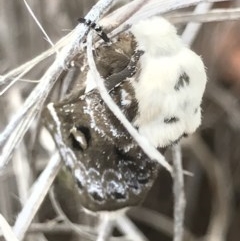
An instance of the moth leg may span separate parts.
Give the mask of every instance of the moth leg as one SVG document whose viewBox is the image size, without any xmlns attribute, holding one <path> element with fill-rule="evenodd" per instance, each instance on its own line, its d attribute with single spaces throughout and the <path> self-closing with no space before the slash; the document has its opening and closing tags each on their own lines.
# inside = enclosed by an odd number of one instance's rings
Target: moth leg
<svg viewBox="0 0 240 241">
<path fill-rule="evenodd" d="M 140 58 L 144 52 L 139 50 L 138 50 L 134 52 L 134 53 L 130 60 L 130 61 L 126 68 L 121 71 L 118 73 L 114 74 L 107 78 L 105 82 L 104 83 L 108 91 L 110 91 L 114 88 L 120 84 L 126 79 L 131 77 L 136 73 L 137 69 L 137 64 Z"/>
</svg>

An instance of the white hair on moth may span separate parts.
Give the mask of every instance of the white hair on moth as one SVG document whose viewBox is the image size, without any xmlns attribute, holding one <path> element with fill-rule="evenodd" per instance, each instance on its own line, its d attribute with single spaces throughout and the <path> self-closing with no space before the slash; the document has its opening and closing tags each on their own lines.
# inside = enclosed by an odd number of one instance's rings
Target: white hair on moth
<svg viewBox="0 0 240 241">
<path fill-rule="evenodd" d="M 200 106 L 207 79 L 204 66 L 200 57 L 184 45 L 174 26 L 166 20 L 160 17 L 154 17 L 149 19 L 143 20 L 132 26 L 131 30 L 136 39 L 138 48 L 144 51 L 144 53 L 140 60 L 140 71 L 138 79 L 134 82 L 135 95 L 138 102 L 138 114 L 135 123 L 138 128 L 140 133 L 147 137 L 152 144 L 157 147 L 162 147 L 167 146 L 178 140 L 185 134 L 193 133 L 201 123 L 201 110 Z"/>
</svg>

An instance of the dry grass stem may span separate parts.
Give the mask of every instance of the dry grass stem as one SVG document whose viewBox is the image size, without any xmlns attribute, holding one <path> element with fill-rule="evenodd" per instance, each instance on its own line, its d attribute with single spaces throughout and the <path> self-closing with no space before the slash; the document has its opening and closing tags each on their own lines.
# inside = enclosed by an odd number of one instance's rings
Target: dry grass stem
<svg viewBox="0 0 240 241">
<path fill-rule="evenodd" d="M 171 238 L 174 237 L 173 228 L 174 230 L 174 224 L 173 220 L 166 216 L 162 214 L 152 210 L 146 208 L 140 207 L 142 208 L 138 208 L 134 209 L 129 213 L 131 217 L 138 221 L 143 223 L 163 233 L 167 236 Z M 197 241 L 197 238 L 189 231 L 185 229 L 184 230 L 184 238 L 183 240 L 193 241 Z"/>
<path fill-rule="evenodd" d="M 139 9 L 145 5 L 152 0 L 136 0 L 132 2 L 129 2 L 131 3 L 125 5 L 119 9 L 116 10 L 112 13 L 105 17 L 99 22 L 104 28 L 107 32 L 109 32 L 117 28 L 133 15 L 137 13 Z M 113 20 L 115 21 L 111 21 L 111 18 L 115 19 Z M 121 9 L 124 9 L 124 11 L 121 11 Z M 117 14 L 120 12 L 121 12 L 121 14 Z"/>
<path fill-rule="evenodd" d="M 114 225 L 115 222 L 110 218 L 108 213 L 102 213 L 104 214 L 100 214 L 99 224 L 98 231 L 98 235 L 96 241 L 109 241 L 113 231 Z"/>
<path fill-rule="evenodd" d="M 185 1 L 173 0 L 160 0 L 162 1 L 156 0 L 150 0 L 147 4 L 142 7 L 136 14 L 132 16 L 128 22 L 130 25 L 142 19 L 148 18 L 155 15 L 166 13 L 170 11 L 179 9 L 184 8 L 202 3 L 208 3 L 221 2 L 224 0 L 214 0 L 210 1 L 200 0 L 189 0 Z"/>
<path fill-rule="evenodd" d="M 48 50 L 42 53 L 36 57 L 14 69 L 10 71 L 4 75 L 0 76 L 0 95 L 4 94 L 7 90 L 23 76 L 29 72 L 31 70 L 38 64 L 52 55 L 57 52 L 63 47 L 70 42 L 71 39 L 76 30 L 74 30 L 62 38 L 52 47 Z"/>
<path fill-rule="evenodd" d="M 184 228 L 184 218 L 186 202 L 185 198 L 184 187 L 184 180 L 183 176 L 182 159 L 181 148 L 179 144 L 177 144 L 172 147 L 173 159 L 173 182 L 174 206 L 174 241 L 181 241 L 183 240 Z"/>
<path fill-rule="evenodd" d="M 125 234 L 127 239 L 137 241 L 149 241 L 139 228 L 124 214 L 125 215 L 119 215 L 116 221 L 116 224 L 119 230 L 124 234 Z"/>
<path fill-rule="evenodd" d="M 19 214 L 14 225 L 13 229 L 16 236 L 21 241 L 24 237 L 35 215 L 49 190 L 49 189 L 52 184 L 62 165 L 62 162 L 61 162 L 58 154 L 55 154 L 51 159 L 48 164 L 47 166 L 39 177 L 37 181 L 35 182 L 30 195 L 23 208 Z"/>
<path fill-rule="evenodd" d="M 125 16 L 126 21 L 118 27 L 112 31 L 109 35 L 110 37 L 114 37 L 120 33 L 125 31 L 129 29 L 131 25 L 142 19 L 144 19 L 152 16 L 166 13 L 170 11 L 187 7 L 201 3 L 210 4 L 209 2 L 213 3 L 214 2 L 220 2 L 224 0 L 216 0 L 210 1 L 198 0 L 186 1 L 170 0 L 172 1 L 166 0 L 161 1 L 155 0 L 151 0 L 145 1 L 145 5 L 140 5 L 141 1 L 142 0 L 138 0 L 125 5 L 121 8 L 116 10 L 115 12 L 104 18 L 101 22 L 104 26 L 108 24 L 110 24 L 110 28 L 111 30 L 113 25 L 115 27 L 117 26 L 121 23 L 126 11 L 128 12 L 129 8 L 133 7 L 134 9 L 139 6 L 138 5 L 138 3 L 140 7 L 138 11 L 128 19 Z M 112 24 L 115 20 L 118 24 Z"/>
<path fill-rule="evenodd" d="M 182 40 L 189 46 L 191 46 L 197 35 L 202 25 L 201 23 L 190 23 L 192 22 L 188 23 L 182 34 Z M 205 13 L 209 11 L 212 8 L 213 4 L 214 3 L 200 3 L 195 7 L 194 12 L 196 14 Z"/>
<path fill-rule="evenodd" d="M 46 32 L 43 27 L 38 20 L 34 13 L 29 5 L 26 0 L 23 0 L 25 5 L 26 5 L 27 9 L 34 20 L 38 26 L 39 28 L 42 32 L 46 38 L 46 39 L 50 44 L 53 48 L 54 46 L 54 44 Z"/>
<path fill-rule="evenodd" d="M 208 177 L 210 184 L 212 188 L 213 196 L 212 202 L 213 208 L 210 221 L 208 228 L 207 234 L 205 238 L 206 241 L 226 241 L 227 229 L 229 224 L 229 220 L 231 200 L 231 185 L 229 180 L 228 175 L 219 161 L 212 153 L 207 146 L 203 141 L 200 136 L 194 135 L 187 141 L 188 147 L 192 150 L 199 160 L 205 171 Z"/>
<path fill-rule="evenodd" d="M 196 13 L 188 12 L 184 13 L 170 14 L 167 16 L 169 20 L 173 23 L 177 23 L 194 22 L 203 22 L 201 23 L 220 21 L 226 21 L 239 20 L 240 18 L 240 8 L 236 8 L 232 9 L 214 9 L 209 11 L 205 13 Z"/>
<path fill-rule="evenodd" d="M 6 241 L 19 241 L 13 232 L 12 228 L 11 227 L 2 215 L 0 213 L 0 230 L 2 231 L 3 237 L 4 237 Z"/>
<path fill-rule="evenodd" d="M 96 239 L 96 234 L 91 227 L 77 225 L 71 222 L 64 212 L 63 211 L 55 196 L 53 189 L 51 189 L 49 193 L 49 196 L 54 209 L 57 215 L 62 219 L 63 219 L 70 229 L 80 236 L 93 241 Z"/>
</svg>

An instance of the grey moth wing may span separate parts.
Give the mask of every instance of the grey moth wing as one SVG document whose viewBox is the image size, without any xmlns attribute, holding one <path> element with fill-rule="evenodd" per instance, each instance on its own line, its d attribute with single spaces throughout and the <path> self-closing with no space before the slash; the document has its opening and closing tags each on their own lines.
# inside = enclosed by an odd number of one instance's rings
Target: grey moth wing
<svg viewBox="0 0 240 241">
<path fill-rule="evenodd" d="M 44 123 L 52 135 L 55 142 L 65 164 L 71 172 L 76 184 L 82 206 L 91 211 L 101 211 L 106 210 L 111 211 L 140 204 L 148 192 L 157 176 L 158 170 L 158 163 L 149 159 L 120 122 L 108 108 L 103 101 L 97 90 L 95 89 L 85 94 L 76 91 L 71 93 L 63 100 L 57 103 L 50 103 L 44 111 Z M 130 79 L 136 73 L 138 66 L 138 61 L 144 52 L 133 49 L 137 46 L 132 40 L 132 36 L 123 36 L 112 46 L 105 46 L 95 51 L 97 68 L 105 80 L 105 84 L 111 96 L 130 122 L 133 122 L 138 112 L 138 104 L 136 100 L 133 87 Z"/>
<path fill-rule="evenodd" d="M 138 145 L 132 138 L 119 121 L 106 106 L 98 92 L 94 90 L 89 94 L 80 96 L 70 100 L 66 99 L 49 107 L 44 111 L 45 119 L 45 124 L 52 135 L 59 150 L 65 164 L 70 170 L 77 185 L 82 206 L 92 211 L 115 210 L 140 204 L 148 192 L 157 176 L 158 170 L 158 164 L 148 158 Z M 129 82 L 124 82 L 111 91 L 111 95 L 114 100 L 119 106 L 128 119 L 132 121 L 137 113 L 137 104 L 134 95 L 133 88 Z"/>
</svg>

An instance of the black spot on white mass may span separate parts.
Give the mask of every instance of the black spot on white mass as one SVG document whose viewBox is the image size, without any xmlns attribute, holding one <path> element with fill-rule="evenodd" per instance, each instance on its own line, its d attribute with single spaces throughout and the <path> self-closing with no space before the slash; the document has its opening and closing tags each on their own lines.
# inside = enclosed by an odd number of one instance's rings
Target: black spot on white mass
<svg viewBox="0 0 240 241">
<path fill-rule="evenodd" d="M 167 118 L 164 118 L 164 123 L 169 124 L 175 123 L 179 121 L 179 118 L 177 117 L 171 117 Z"/>
<path fill-rule="evenodd" d="M 180 75 L 180 76 L 177 82 L 174 87 L 175 90 L 178 91 L 182 88 L 184 88 L 184 87 L 189 85 L 190 81 L 190 79 L 188 75 L 184 72 Z"/>
</svg>

